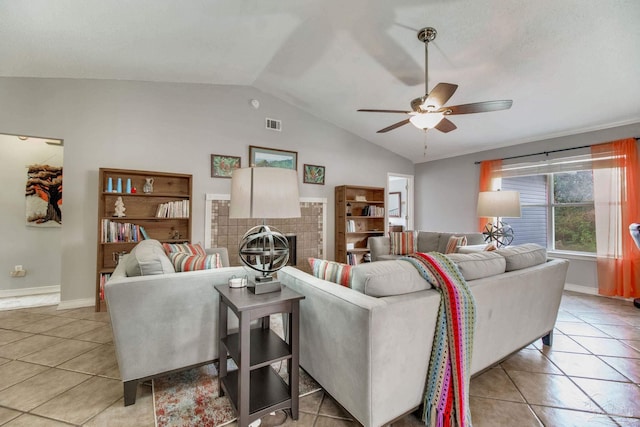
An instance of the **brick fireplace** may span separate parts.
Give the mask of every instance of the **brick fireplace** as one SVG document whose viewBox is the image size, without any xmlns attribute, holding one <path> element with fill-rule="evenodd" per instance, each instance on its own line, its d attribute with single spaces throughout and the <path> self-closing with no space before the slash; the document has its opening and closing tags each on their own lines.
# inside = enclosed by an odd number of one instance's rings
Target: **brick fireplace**
<svg viewBox="0 0 640 427">
<path fill-rule="evenodd" d="M 310 268 L 307 260 L 309 257 L 324 258 L 326 251 L 326 213 L 327 203 L 326 199 L 310 198 L 300 198 L 301 217 L 289 219 L 266 219 L 265 224 L 276 228 L 284 234 L 290 242 L 295 241 L 296 268 L 309 272 Z M 250 219 L 229 219 L 229 195 L 222 195 L 208 194 L 206 202 L 206 221 L 205 225 L 206 247 L 228 247 L 230 266 L 237 266 L 242 265 L 238 255 L 239 244 L 245 232 L 254 226 L 262 224 L 262 220 Z"/>
</svg>

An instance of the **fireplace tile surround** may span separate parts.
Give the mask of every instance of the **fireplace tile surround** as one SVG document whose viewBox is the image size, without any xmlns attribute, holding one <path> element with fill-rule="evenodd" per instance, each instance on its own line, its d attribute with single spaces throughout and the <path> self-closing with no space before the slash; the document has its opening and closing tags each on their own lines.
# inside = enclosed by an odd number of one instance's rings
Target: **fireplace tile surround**
<svg viewBox="0 0 640 427">
<path fill-rule="evenodd" d="M 295 235 L 297 242 L 297 258 L 295 267 L 306 272 L 310 272 L 310 267 L 307 260 L 309 257 L 324 258 L 326 251 L 326 199 L 309 199 L 301 198 L 300 204 L 301 212 L 301 217 L 288 219 L 266 219 L 265 223 L 276 228 L 286 235 Z M 231 266 L 242 265 L 238 255 L 239 244 L 245 232 L 252 227 L 262 224 L 262 220 L 254 219 L 229 219 L 229 207 L 230 203 L 228 195 L 207 195 L 207 201 L 206 206 L 207 212 L 205 224 L 205 235 L 211 239 L 205 242 L 205 247 L 227 247 L 229 251 L 229 261 Z"/>
</svg>

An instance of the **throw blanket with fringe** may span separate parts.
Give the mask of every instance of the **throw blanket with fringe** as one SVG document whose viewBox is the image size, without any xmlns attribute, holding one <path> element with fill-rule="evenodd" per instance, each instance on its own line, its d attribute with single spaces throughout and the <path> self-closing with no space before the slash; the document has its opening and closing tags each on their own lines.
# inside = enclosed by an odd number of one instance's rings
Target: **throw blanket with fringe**
<svg viewBox="0 0 640 427">
<path fill-rule="evenodd" d="M 413 264 L 425 279 L 441 293 L 441 298 L 426 382 L 422 419 L 427 427 L 466 427 L 472 425 L 469 404 L 469 384 L 475 322 L 475 301 L 466 282 L 455 265 L 443 254 L 435 252 L 427 253 L 416 253 L 403 258 Z"/>
</svg>

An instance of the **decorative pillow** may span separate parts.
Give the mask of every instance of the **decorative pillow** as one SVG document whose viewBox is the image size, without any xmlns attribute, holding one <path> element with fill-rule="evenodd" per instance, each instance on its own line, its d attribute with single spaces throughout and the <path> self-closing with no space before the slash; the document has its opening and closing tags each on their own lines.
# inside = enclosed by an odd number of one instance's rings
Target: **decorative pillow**
<svg viewBox="0 0 640 427">
<path fill-rule="evenodd" d="M 455 253 L 458 247 L 461 246 L 466 246 L 467 242 L 467 240 L 466 236 L 451 236 L 448 241 L 447 246 L 444 254 L 448 254 Z"/>
<path fill-rule="evenodd" d="M 204 249 L 200 244 L 180 243 L 173 244 L 169 243 L 163 243 L 164 250 L 168 254 L 176 252 L 186 253 L 192 255 L 200 255 L 205 256 L 207 255 Z"/>
<path fill-rule="evenodd" d="M 220 263 L 219 254 L 203 255 L 192 255 L 182 252 L 173 252 L 168 255 L 174 267 L 176 272 L 182 272 L 212 269 L 220 268 Z"/>
<path fill-rule="evenodd" d="M 351 288 L 352 282 L 352 266 L 336 262 L 313 258 L 309 258 L 308 260 L 312 270 L 313 275 L 318 278 L 325 280 L 347 287 Z"/>
<path fill-rule="evenodd" d="M 497 250 L 497 248 L 495 244 L 493 243 L 488 243 L 486 247 L 482 250 L 485 251 L 493 251 Z"/>
<path fill-rule="evenodd" d="M 173 265 L 169 260 L 160 242 L 153 239 L 147 239 L 138 243 L 124 259 L 125 267 L 125 272 L 128 277 L 153 275 L 171 273 L 175 272 Z"/>
<path fill-rule="evenodd" d="M 407 255 L 415 253 L 417 250 L 417 231 L 404 231 L 402 232 L 389 232 L 390 240 L 390 250 L 392 255 Z"/>
</svg>

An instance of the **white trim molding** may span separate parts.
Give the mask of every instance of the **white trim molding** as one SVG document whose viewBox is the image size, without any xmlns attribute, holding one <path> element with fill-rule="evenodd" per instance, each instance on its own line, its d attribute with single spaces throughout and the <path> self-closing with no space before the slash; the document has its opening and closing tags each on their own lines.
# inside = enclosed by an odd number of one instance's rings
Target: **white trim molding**
<svg viewBox="0 0 640 427">
<path fill-rule="evenodd" d="M 0 290 L 0 298 L 15 297 L 29 296 L 34 295 L 54 293 L 60 293 L 60 285 L 53 285 L 51 286 L 46 286 L 26 288 L 18 289 Z"/>
<path fill-rule="evenodd" d="M 58 305 L 57 310 L 63 310 L 95 306 L 95 298 L 88 298 L 86 299 L 80 299 L 65 301 L 61 301 Z"/>
</svg>

